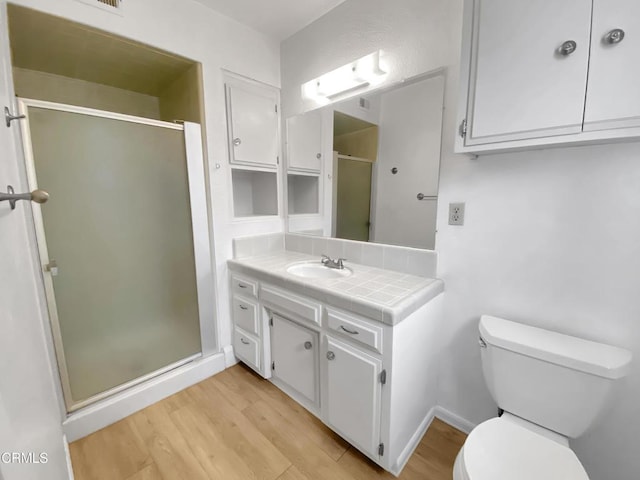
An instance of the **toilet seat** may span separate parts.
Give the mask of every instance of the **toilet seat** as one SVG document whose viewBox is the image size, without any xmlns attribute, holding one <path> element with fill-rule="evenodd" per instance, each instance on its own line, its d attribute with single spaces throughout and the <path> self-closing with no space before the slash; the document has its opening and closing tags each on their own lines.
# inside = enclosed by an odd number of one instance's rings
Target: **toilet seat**
<svg viewBox="0 0 640 480">
<path fill-rule="evenodd" d="M 470 433 L 459 455 L 456 466 L 463 480 L 590 480 L 585 470 L 573 451 L 567 447 L 503 418 L 494 418 L 479 425 Z"/>
</svg>

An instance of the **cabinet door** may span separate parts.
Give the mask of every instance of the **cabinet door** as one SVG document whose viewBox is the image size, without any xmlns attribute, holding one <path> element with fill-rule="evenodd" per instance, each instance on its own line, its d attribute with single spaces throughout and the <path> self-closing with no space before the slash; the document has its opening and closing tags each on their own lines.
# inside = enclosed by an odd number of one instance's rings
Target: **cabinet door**
<svg viewBox="0 0 640 480">
<path fill-rule="evenodd" d="M 236 164 L 241 164 L 276 167 L 278 161 L 278 134 L 277 93 L 270 88 L 251 85 L 239 85 L 235 83 L 227 83 L 227 110 L 228 114 L 230 161 Z"/>
<path fill-rule="evenodd" d="M 593 17 L 588 88 L 586 97 L 585 130 L 599 130 L 613 128 L 640 127 L 640 65 L 638 58 L 640 47 L 640 2 L 636 0 L 593 0 Z"/>
<path fill-rule="evenodd" d="M 591 2 L 586 0 L 541 1 L 521 0 L 475 0 L 468 113 L 466 145 L 491 143 L 581 132 L 583 117 L 587 75 L 590 33 Z M 561 54 L 562 45 L 569 41 L 575 42 L 576 48 L 572 53 Z"/>
<path fill-rule="evenodd" d="M 325 357 L 323 361 L 327 361 L 327 382 L 323 408 L 324 420 L 334 429 L 361 450 L 369 455 L 377 456 L 380 437 L 381 391 L 380 374 L 382 370 L 382 361 L 357 348 L 327 336 Z"/>
<path fill-rule="evenodd" d="M 271 330 L 271 347 L 273 366 L 272 376 L 285 383 L 311 402 L 317 405 L 318 367 L 317 363 L 318 353 L 318 334 L 277 315 L 273 315 L 273 324 Z"/>
<path fill-rule="evenodd" d="M 291 117 L 287 119 L 288 168 L 292 170 L 298 170 L 319 172 L 321 167 L 322 145 L 322 124 L 321 113 L 318 109 L 304 114 Z"/>
</svg>

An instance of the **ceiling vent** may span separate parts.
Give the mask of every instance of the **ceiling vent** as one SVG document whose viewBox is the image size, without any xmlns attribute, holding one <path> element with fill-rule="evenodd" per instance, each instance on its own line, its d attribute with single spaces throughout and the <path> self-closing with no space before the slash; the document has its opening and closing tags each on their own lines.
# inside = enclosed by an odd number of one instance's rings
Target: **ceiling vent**
<svg viewBox="0 0 640 480">
<path fill-rule="evenodd" d="M 121 14 L 122 5 L 124 0 L 76 0 L 82 3 L 94 6 L 109 12 Z"/>
</svg>

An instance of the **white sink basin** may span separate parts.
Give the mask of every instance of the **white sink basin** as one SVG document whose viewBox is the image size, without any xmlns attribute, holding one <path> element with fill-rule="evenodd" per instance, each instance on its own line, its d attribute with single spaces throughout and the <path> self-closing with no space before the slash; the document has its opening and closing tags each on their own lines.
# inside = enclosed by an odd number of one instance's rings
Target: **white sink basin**
<svg viewBox="0 0 640 480">
<path fill-rule="evenodd" d="M 350 276 L 353 272 L 350 268 L 346 267 L 342 269 L 336 269 L 327 267 L 320 263 L 300 263 L 291 265 L 287 268 L 287 272 L 300 277 L 307 278 L 327 279 L 336 278 L 341 278 Z"/>
</svg>

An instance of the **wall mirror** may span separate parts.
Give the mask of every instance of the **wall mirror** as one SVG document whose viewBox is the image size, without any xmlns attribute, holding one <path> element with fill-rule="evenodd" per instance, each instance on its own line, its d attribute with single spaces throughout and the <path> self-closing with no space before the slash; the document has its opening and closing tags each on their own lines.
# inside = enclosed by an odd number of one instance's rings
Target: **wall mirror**
<svg viewBox="0 0 640 480">
<path fill-rule="evenodd" d="M 286 167 L 287 216 L 289 232 L 429 249 L 434 249 L 435 240 L 444 93 L 444 73 L 440 71 L 344 100 L 286 119 Z"/>
</svg>

